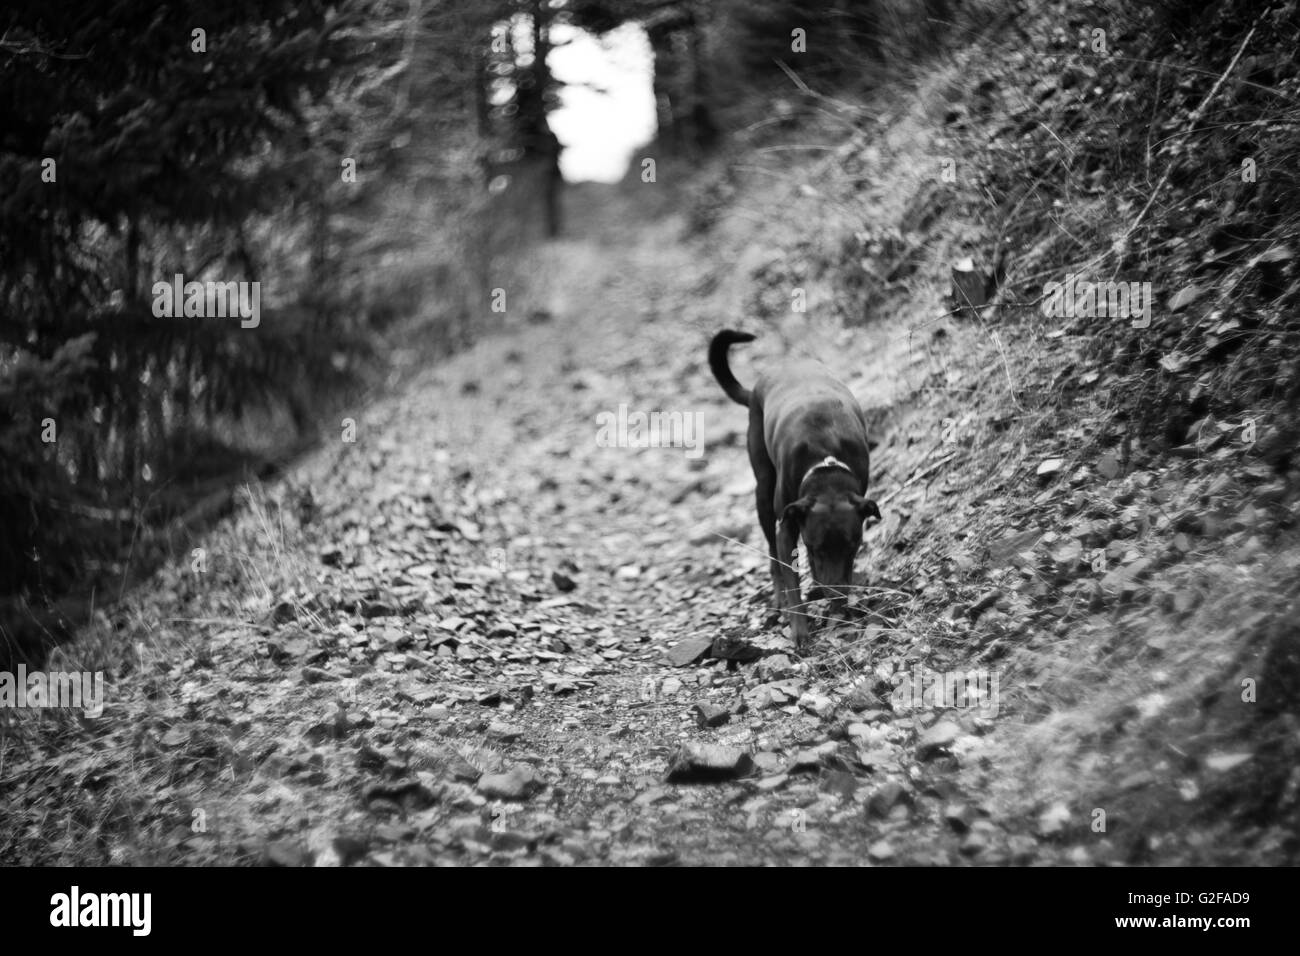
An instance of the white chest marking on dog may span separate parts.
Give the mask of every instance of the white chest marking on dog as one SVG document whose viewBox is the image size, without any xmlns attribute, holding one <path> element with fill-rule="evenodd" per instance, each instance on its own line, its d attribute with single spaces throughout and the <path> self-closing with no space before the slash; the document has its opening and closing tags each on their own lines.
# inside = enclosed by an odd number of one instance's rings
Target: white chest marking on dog
<svg viewBox="0 0 1300 956">
<path fill-rule="evenodd" d="M 852 470 L 847 464 L 832 456 L 826 456 L 823 460 L 809 468 L 801 480 L 800 487 L 816 471 L 829 468 L 840 468 L 853 474 Z"/>
</svg>

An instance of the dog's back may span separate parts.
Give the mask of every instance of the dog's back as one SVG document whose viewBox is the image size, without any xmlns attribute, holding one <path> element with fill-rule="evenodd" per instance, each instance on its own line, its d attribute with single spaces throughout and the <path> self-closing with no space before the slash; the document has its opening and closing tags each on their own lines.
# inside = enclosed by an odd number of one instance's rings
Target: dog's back
<svg viewBox="0 0 1300 956">
<path fill-rule="evenodd" d="M 764 409 L 764 439 L 769 449 L 786 448 L 781 464 L 787 480 L 796 481 L 814 464 L 829 456 L 845 462 L 862 483 L 858 493 L 865 491 L 869 469 L 869 446 L 866 424 L 859 405 L 847 387 L 833 377 L 825 365 L 811 360 L 795 360 L 762 377 L 752 392 Z"/>
<path fill-rule="evenodd" d="M 761 419 L 764 452 L 777 465 L 786 484 L 795 487 L 806 470 L 829 455 L 849 465 L 865 491 L 869 470 L 867 427 L 861 409 L 850 390 L 835 378 L 826 366 L 812 359 L 791 359 L 762 375 L 751 390 L 740 385 L 728 365 L 729 346 L 754 341 L 751 334 L 727 330 L 714 335 L 708 354 L 710 368 L 727 395 L 735 401 L 750 408 L 756 430 Z"/>
</svg>

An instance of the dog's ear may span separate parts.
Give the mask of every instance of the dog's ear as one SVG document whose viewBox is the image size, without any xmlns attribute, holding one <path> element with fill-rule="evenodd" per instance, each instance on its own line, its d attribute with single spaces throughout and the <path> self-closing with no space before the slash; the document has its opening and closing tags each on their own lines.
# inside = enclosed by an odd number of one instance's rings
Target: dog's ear
<svg viewBox="0 0 1300 956">
<path fill-rule="evenodd" d="M 801 527 L 812 503 L 811 498 L 805 497 L 788 504 L 783 511 L 781 517 L 782 522 L 789 522 L 795 527 Z"/>
<path fill-rule="evenodd" d="M 878 520 L 883 520 L 877 504 L 874 500 L 859 496 L 855 499 L 854 503 L 860 517 L 863 521 L 872 516 Z"/>
</svg>

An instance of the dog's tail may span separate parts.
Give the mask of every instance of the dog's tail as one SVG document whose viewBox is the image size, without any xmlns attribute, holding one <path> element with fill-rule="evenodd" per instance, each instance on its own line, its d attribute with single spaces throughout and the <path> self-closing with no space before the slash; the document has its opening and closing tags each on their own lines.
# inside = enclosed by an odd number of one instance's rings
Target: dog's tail
<svg viewBox="0 0 1300 956">
<path fill-rule="evenodd" d="M 716 334 L 710 344 L 708 352 L 709 366 L 714 376 L 728 397 L 739 404 L 749 407 L 751 392 L 739 384 L 729 367 L 728 354 L 729 347 L 733 344 L 746 343 L 755 340 L 755 335 L 731 330 L 725 330 Z"/>
</svg>

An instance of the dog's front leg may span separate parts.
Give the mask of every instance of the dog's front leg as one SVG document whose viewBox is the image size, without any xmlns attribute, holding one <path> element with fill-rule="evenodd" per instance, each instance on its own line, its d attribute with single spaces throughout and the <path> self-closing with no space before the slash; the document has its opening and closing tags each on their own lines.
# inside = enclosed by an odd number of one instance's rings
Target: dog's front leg
<svg viewBox="0 0 1300 956">
<path fill-rule="evenodd" d="M 760 478 L 756 492 L 757 508 L 760 524 L 767 542 L 770 562 L 770 573 L 773 587 L 772 598 L 772 606 L 779 611 L 782 607 L 780 566 L 776 541 L 776 521 L 770 481 L 765 482 Z"/>
<path fill-rule="evenodd" d="M 778 524 L 777 537 L 777 563 L 774 567 L 774 576 L 779 575 L 778 591 L 780 603 L 789 615 L 791 627 L 797 649 L 802 650 L 810 641 L 808 617 L 803 613 L 799 578 L 794 566 L 794 550 L 797 543 L 799 532 L 797 524 L 786 518 Z"/>
</svg>

